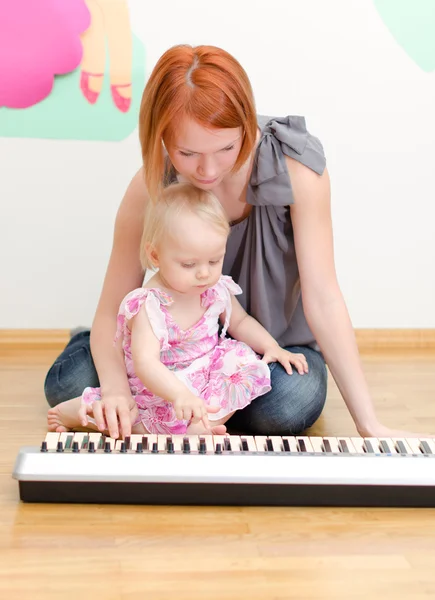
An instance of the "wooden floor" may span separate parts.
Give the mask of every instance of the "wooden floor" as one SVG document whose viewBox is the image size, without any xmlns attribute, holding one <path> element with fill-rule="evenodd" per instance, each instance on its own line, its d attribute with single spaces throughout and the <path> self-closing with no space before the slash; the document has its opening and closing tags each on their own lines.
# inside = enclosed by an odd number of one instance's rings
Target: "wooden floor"
<svg viewBox="0 0 435 600">
<path fill-rule="evenodd" d="M 17 482 L 10 477 L 16 455 L 21 445 L 39 445 L 45 434 L 46 405 L 42 390 L 44 375 L 56 352 L 35 352 L 0 357 L 0 598 L 41 600 L 79 598 L 131 599 L 136 598 L 192 600 L 198 598 L 266 600 L 290 598 L 323 600 L 349 598 L 411 600 L 435 598 L 435 509 L 238 508 L 117 506 L 101 505 L 26 505 L 19 502 Z M 365 370 L 380 416 L 391 426 L 435 433 L 435 353 L 377 354 L 364 357 Z M 322 417 L 309 433 L 313 435 L 356 435 L 355 430 L 331 378 L 327 406 Z"/>
</svg>

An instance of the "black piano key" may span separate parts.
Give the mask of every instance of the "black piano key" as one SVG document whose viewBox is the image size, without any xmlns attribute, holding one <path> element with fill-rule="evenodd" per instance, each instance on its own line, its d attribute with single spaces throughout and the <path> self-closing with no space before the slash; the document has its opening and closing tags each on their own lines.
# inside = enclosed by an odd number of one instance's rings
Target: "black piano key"
<svg viewBox="0 0 435 600">
<path fill-rule="evenodd" d="M 284 452 L 289 452 L 291 451 L 289 443 L 290 442 L 286 439 L 284 439 L 283 442 L 283 446 Z"/>
<path fill-rule="evenodd" d="M 139 443 L 137 443 L 136 449 L 136 453 L 143 453 L 143 445 L 140 441 Z"/>
<path fill-rule="evenodd" d="M 184 438 L 183 441 L 183 453 L 187 453 L 186 454 L 190 453 L 190 442 L 188 438 Z"/>
<path fill-rule="evenodd" d="M 383 440 L 380 441 L 380 446 L 381 452 L 387 454 L 391 454 L 392 452 L 387 441 Z"/>
<path fill-rule="evenodd" d="M 222 446 L 219 442 L 218 444 L 216 444 L 215 454 L 222 454 Z"/>
<path fill-rule="evenodd" d="M 125 447 L 127 451 L 131 449 L 131 438 L 130 436 L 126 436 L 124 441 L 125 445 Z"/>
<path fill-rule="evenodd" d="M 43 441 L 41 445 L 41 447 L 40 451 L 43 452 L 47 452 L 48 450 L 47 446 L 47 442 L 45 441 Z"/>
<path fill-rule="evenodd" d="M 120 452 L 122 453 L 126 453 L 127 451 L 127 446 L 125 441 L 122 441 L 121 444 Z"/>
<path fill-rule="evenodd" d="M 298 443 L 299 451 L 304 453 L 307 452 L 306 446 L 304 440 L 298 440 Z"/>
<path fill-rule="evenodd" d="M 55 451 L 60 452 L 64 452 L 63 444 L 60 440 L 57 444 L 57 450 Z"/>
<path fill-rule="evenodd" d="M 199 453 L 202 454 L 206 454 L 207 451 L 205 439 L 204 438 L 200 438 L 199 441 Z"/>
<path fill-rule="evenodd" d="M 148 438 L 147 436 L 143 436 L 142 439 L 142 446 L 143 450 L 147 451 L 148 449 Z"/>
<path fill-rule="evenodd" d="M 106 436 L 104 436 L 102 435 L 99 441 L 98 448 L 100 450 L 104 449 L 105 445 L 105 442 Z"/>
<path fill-rule="evenodd" d="M 90 453 L 95 453 L 95 443 L 92 441 L 89 442 L 88 451 Z"/>
<path fill-rule="evenodd" d="M 266 451 L 271 452 L 275 451 L 274 450 L 272 440 L 268 439 L 266 439 Z"/>
<path fill-rule="evenodd" d="M 241 441 L 242 447 L 242 451 L 249 451 L 249 448 L 248 443 L 246 439 L 242 438 Z"/>
<path fill-rule="evenodd" d="M 110 442 L 105 442 L 104 451 L 105 453 L 109 453 L 113 450 L 111 450 L 111 446 Z"/>
<path fill-rule="evenodd" d="M 227 451 L 232 451 L 232 448 L 230 440 L 228 438 L 224 438 L 224 450 Z"/>
<path fill-rule="evenodd" d="M 77 453 L 81 450 L 79 450 L 79 445 L 77 441 L 74 441 L 73 444 L 72 451 L 73 453 Z"/>
<path fill-rule="evenodd" d="M 154 442 L 152 446 L 152 448 L 151 452 L 153 453 L 157 453 L 159 452 L 158 447 L 158 443 L 156 442 Z"/>
<path fill-rule="evenodd" d="M 349 448 L 348 448 L 346 440 L 339 440 L 339 447 L 341 451 L 341 452 L 345 453 L 349 453 Z"/>
<path fill-rule="evenodd" d="M 367 453 L 374 453 L 374 450 L 370 441 L 366 440 L 364 442 L 364 447 Z"/>
<path fill-rule="evenodd" d="M 88 449 L 89 439 L 89 435 L 85 435 L 87 436 L 84 436 L 82 442 L 81 449 Z"/>
<path fill-rule="evenodd" d="M 398 452 L 402 454 L 408 454 L 406 447 L 402 441 L 397 441 L 396 445 L 397 447 Z"/>
<path fill-rule="evenodd" d="M 420 443 L 420 447 L 423 453 L 426 454 L 432 454 L 431 448 L 430 447 L 427 441 L 423 441 Z"/>
<path fill-rule="evenodd" d="M 67 436 L 65 444 L 65 449 L 71 449 L 71 448 L 73 441 L 73 435 L 69 436 Z"/>
<path fill-rule="evenodd" d="M 167 444 L 167 453 L 172 454 L 174 453 L 174 444 L 171 439 Z"/>
<path fill-rule="evenodd" d="M 323 448 L 325 453 L 331 453 L 332 451 L 331 445 L 329 440 L 324 440 L 323 443 Z"/>
</svg>

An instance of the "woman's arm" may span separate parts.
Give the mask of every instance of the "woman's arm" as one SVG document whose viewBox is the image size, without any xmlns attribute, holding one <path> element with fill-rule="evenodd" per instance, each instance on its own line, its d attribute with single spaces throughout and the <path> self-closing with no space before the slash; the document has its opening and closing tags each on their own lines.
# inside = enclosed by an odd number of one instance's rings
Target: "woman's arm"
<svg viewBox="0 0 435 600">
<path fill-rule="evenodd" d="M 90 339 L 92 354 L 100 382 L 102 393 L 102 400 L 94 414 L 97 423 L 103 430 L 106 422 L 111 436 L 117 438 L 119 434 L 119 421 L 123 437 L 131 434 L 131 424 L 136 406 L 130 392 L 122 351 L 119 346 L 114 346 L 113 341 L 116 330 L 116 319 L 121 301 L 129 291 L 142 285 L 144 273 L 139 260 L 139 249 L 143 224 L 142 217 L 147 195 L 141 168 L 133 178 L 126 191 L 116 217 L 112 250 L 101 294 L 92 326 Z"/>
<path fill-rule="evenodd" d="M 417 435 L 406 432 L 392 431 L 380 423 L 377 418 L 368 386 L 363 371 L 353 327 L 337 280 L 334 259 L 332 224 L 330 201 L 330 182 L 327 170 L 320 176 L 297 161 L 286 157 L 294 195 L 294 202 L 290 209 L 299 270 L 304 311 L 309 325 L 324 355 L 329 368 L 349 410 L 360 435 L 367 436 Z"/>
</svg>

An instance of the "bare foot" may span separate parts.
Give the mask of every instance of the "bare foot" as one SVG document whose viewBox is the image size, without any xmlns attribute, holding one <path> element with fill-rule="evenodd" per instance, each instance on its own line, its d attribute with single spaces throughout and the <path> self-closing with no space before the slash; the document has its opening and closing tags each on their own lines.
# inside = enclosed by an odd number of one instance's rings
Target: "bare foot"
<svg viewBox="0 0 435 600">
<path fill-rule="evenodd" d="M 47 420 L 48 426 L 48 430 L 54 432 L 65 432 L 77 427 L 81 426 L 78 413 L 81 405 L 81 400 L 79 397 L 62 403 L 48 410 Z"/>
<path fill-rule="evenodd" d="M 191 435 L 210 435 L 210 430 L 207 430 L 202 422 L 197 423 L 189 425 L 186 431 L 186 434 Z M 216 435 L 225 435 L 227 431 L 226 425 L 217 425 L 211 427 L 211 433 L 211 434 Z"/>
</svg>

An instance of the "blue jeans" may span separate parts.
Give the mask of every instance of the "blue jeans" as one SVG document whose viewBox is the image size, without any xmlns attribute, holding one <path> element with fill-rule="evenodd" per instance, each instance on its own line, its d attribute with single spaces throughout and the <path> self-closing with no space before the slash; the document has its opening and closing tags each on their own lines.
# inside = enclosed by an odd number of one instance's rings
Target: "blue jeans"
<svg viewBox="0 0 435 600">
<path fill-rule="evenodd" d="M 325 404 L 327 388 L 327 372 L 325 362 L 321 354 L 305 346 L 294 346 L 286 348 L 293 352 L 305 354 L 309 369 L 308 374 L 300 375 L 293 368 L 293 375 L 288 375 L 279 363 L 270 363 L 272 390 L 255 400 L 244 409 L 236 412 L 226 423 L 230 433 L 242 433 L 254 435 L 291 435 L 298 434 L 313 424 L 319 417 Z M 90 350 L 90 331 L 85 331 L 75 335 L 51 367 L 46 377 L 44 388 L 48 403 L 52 406 L 81 395 L 86 386 L 99 387 L 99 381 Z"/>
</svg>

